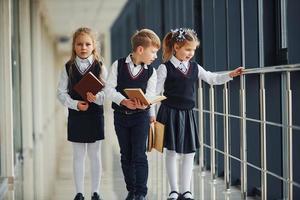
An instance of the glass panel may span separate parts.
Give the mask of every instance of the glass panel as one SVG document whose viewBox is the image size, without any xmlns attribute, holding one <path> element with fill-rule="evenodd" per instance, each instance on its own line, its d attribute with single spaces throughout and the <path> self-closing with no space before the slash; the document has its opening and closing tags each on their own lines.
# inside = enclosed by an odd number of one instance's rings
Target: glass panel
<svg viewBox="0 0 300 200">
<path fill-rule="evenodd" d="M 12 18 L 12 33 L 11 37 L 12 55 L 11 60 L 12 58 L 12 77 L 13 111 L 13 129 L 14 151 L 15 178 L 14 191 L 15 189 L 15 199 L 22 199 L 23 195 L 22 188 L 23 175 L 22 174 L 22 162 L 20 162 L 22 155 L 22 140 L 21 117 L 21 90 L 20 83 L 21 79 L 20 54 L 19 21 L 19 0 L 13 0 L 11 8 Z"/>
<path fill-rule="evenodd" d="M 13 1 L 12 10 L 12 36 L 11 40 L 12 44 L 12 78 L 13 100 L 13 124 L 14 124 L 13 128 L 14 140 L 14 151 L 15 157 L 14 159 L 16 163 L 17 159 L 17 155 L 21 153 L 22 147 L 21 126 L 21 109 L 20 80 L 21 80 L 20 75 L 20 62 L 19 41 L 19 23 L 18 2 L 19 1 L 15 0 Z"/>
</svg>

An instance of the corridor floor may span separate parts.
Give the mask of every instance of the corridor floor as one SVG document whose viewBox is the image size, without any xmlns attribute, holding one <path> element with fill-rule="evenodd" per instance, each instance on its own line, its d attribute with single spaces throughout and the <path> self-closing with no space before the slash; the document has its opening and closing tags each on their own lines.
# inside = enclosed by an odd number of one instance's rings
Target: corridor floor
<svg viewBox="0 0 300 200">
<path fill-rule="evenodd" d="M 100 189 L 100 193 L 103 199 L 108 200 L 124 200 L 127 193 L 123 179 L 123 177 L 120 166 L 120 160 L 118 142 L 113 127 L 112 110 L 107 106 L 105 107 L 110 109 L 105 111 L 106 121 L 105 125 L 106 137 L 102 144 L 102 164 L 103 169 Z M 229 192 L 225 191 L 224 180 L 218 179 L 212 183 L 210 177 L 210 172 L 201 172 L 195 167 L 194 171 L 193 186 L 194 196 L 195 200 L 238 200 L 242 198 L 238 189 L 231 188 Z M 58 171 L 58 175 L 55 186 L 55 190 L 53 200 L 70 200 L 74 198 L 75 192 L 73 180 L 72 157 L 72 150 L 70 142 L 66 142 L 66 143 L 61 151 Z M 166 176 L 162 155 L 154 151 L 148 154 L 149 164 L 149 176 L 148 185 L 149 189 L 148 196 L 148 200 L 165 200 L 169 191 Z M 86 162 L 86 176 L 85 199 L 90 199 L 90 181 L 89 160 L 87 157 Z"/>
</svg>

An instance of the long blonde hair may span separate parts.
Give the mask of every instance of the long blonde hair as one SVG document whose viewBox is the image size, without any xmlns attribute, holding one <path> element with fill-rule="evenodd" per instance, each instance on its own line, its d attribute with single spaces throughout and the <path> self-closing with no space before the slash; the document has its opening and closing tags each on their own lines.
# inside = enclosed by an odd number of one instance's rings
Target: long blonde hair
<svg viewBox="0 0 300 200">
<path fill-rule="evenodd" d="M 76 56 L 75 47 L 76 38 L 80 35 L 83 34 L 87 34 L 92 40 L 93 46 L 94 48 L 92 52 L 95 61 L 96 60 L 100 65 L 101 71 L 98 78 L 101 79 L 101 75 L 103 72 L 103 67 L 104 67 L 102 63 L 103 59 L 101 58 L 99 53 L 97 49 L 96 34 L 92 32 L 93 31 L 89 28 L 85 27 L 80 27 L 82 28 L 78 28 L 74 33 L 72 39 L 72 52 L 71 57 L 68 63 L 71 64 L 69 68 L 69 80 L 70 82 L 73 77 L 73 70 L 72 63 L 76 62 L 75 61 Z M 70 87 L 70 83 L 69 81 L 69 85 Z"/>
<path fill-rule="evenodd" d="M 96 34 L 92 32 L 93 31 L 89 28 L 85 27 L 79 27 L 74 33 L 72 39 L 72 52 L 70 60 L 72 62 L 74 62 L 76 57 L 75 47 L 75 43 L 78 36 L 82 34 L 85 34 L 89 36 L 92 40 L 93 46 L 94 48 L 92 52 L 93 55 L 95 60 L 100 61 L 100 55 L 98 51 L 96 39 Z"/>
<path fill-rule="evenodd" d="M 197 43 L 197 47 L 199 46 L 200 42 L 195 31 L 193 29 L 181 28 L 180 29 L 172 30 L 166 34 L 163 40 L 163 48 L 162 46 L 163 54 L 163 62 L 165 62 L 171 59 L 171 58 L 174 53 L 174 45 L 176 44 L 180 47 L 184 46 L 187 42 L 195 42 Z"/>
</svg>

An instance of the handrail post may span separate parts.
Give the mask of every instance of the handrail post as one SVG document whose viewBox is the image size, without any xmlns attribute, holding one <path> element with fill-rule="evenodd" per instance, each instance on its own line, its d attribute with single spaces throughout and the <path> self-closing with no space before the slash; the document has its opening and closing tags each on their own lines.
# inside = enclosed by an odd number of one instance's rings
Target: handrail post
<svg viewBox="0 0 300 200">
<path fill-rule="evenodd" d="M 245 77 L 246 76 L 242 75 L 240 77 L 240 82 L 241 86 L 240 91 L 240 117 L 241 115 L 240 127 L 241 131 L 240 132 L 240 145 L 241 163 L 241 190 L 242 198 L 245 199 L 246 199 L 247 193 L 247 148 L 246 129 L 246 107 L 245 88 Z"/>
<path fill-rule="evenodd" d="M 267 171 L 266 150 L 266 125 L 265 121 L 266 121 L 265 99 L 265 76 L 262 72 L 260 75 L 260 117 L 262 122 L 260 124 L 261 151 L 261 199 L 263 200 L 267 200 L 267 174 L 266 169 Z M 263 9 L 264 11 L 264 5 L 262 1 L 258 1 L 258 18 L 259 46 L 259 65 L 261 68 L 264 67 L 264 34 L 264 30 L 263 32 L 264 26 L 264 14 Z"/>
<path fill-rule="evenodd" d="M 200 147 L 199 158 L 200 172 L 203 172 L 205 170 L 204 161 L 204 143 L 203 120 L 203 94 L 202 81 L 199 79 L 198 100 L 199 116 L 198 120 L 199 128 L 199 133 Z"/>
<path fill-rule="evenodd" d="M 247 193 L 247 167 L 246 163 L 247 161 L 246 140 L 246 118 L 245 120 L 246 115 L 246 111 L 245 92 L 245 75 L 241 75 L 240 80 L 240 115 L 242 118 L 240 122 L 241 126 L 240 137 L 240 154 L 242 162 L 241 163 L 241 195 L 243 199 L 246 199 Z M 244 4 L 244 0 L 241 0 L 240 8 L 241 12 L 241 38 L 242 58 L 242 66 L 245 66 L 245 25 L 244 20 L 245 22 Z"/>
<path fill-rule="evenodd" d="M 260 118 L 261 122 L 260 126 L 261 140 L 261 169 L 262 167 L 261 174 L 261 199 L 263 200 L 267 200 L 267 160 L 266 155 L 267 157 L 266 150 L 266 118 L 265 91 L 265 76 L 266 75 L 262 74 L 260 76 Z"/>
<path fill-rule="evenodd" d="M 223 111 L 225 116 L 224 117 L 224 173 L 225 189 L 228 191 L 230 188 L 230 172 L 229 153 L 229 118 L 228 113 L 229 115 L 228 106 L 228 84 L 226 83 L 224 84 L 223 93 L 223 107 L 224 111 Z"/>
<path fill-rule="evenodd" d="M 215 121 L 214 106 L 215 108 L 214 101 L 214 89 L 213 85 L 211 85 L 209 90 L 210 102 L 210 112 L 211 110 L 210 117 L 210 134 L 211 152 L 211 175 L 212 181 L 215 181 L 216 177 L 216 173 L 215 158 Z"/>
<path fill-rule="evenodd" d="M 282 73 L 282 99 L 283 103 L 282 110 L 282 117 L 284 126 L 282 130 L 283 134 L 282 138 L 283 142 L 282 141 L 283 147 L 283 163 L 282 161 L 283 169 L 283 176 L 285 179 L 283 186 L 284 199 L 292 200 L 293 198 L 293 143 L 292 116 L 292 93 L 290 83 L 290 72 L 288 71 L 284 73 Z"/>
<path fill-rule="evenodd" d="M 293 200 L 293 139 L 292 120 L 292 92 L 290 86 L 290 72 L 286 72 L 286 88 L 287 96 L 286 94 L 287 99 L 286 104 L 287 102 L 287 137 L 288 135 L 287 144 L 287 149 L 288 157 L 287 155 L 288 161 L 288 169 L 287 167 L 288 173 L 287 171 L 288 179 L 288 200 Z"/>
</svg>

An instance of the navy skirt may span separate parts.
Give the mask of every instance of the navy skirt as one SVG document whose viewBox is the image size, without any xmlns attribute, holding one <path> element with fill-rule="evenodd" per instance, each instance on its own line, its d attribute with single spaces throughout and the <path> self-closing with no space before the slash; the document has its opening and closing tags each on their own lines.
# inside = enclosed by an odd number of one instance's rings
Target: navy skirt
<svg viewBox="0 0 300 200">
<path fill-rule="evenodd" d="M 178 153 L 192 153 L 196 151 L 200 146 L 197 132 L 197 123 L 196 112 L 193 110 L 180 110 L 169 107 L 161 103 L 157 116 L 157 120 L 165 125 L 165 134 L 164 147 L 170 150 L 176 151 Z"/>
<path fill-rule="evenodd" d="M 68 120 L 68 141 L 82 143 L 92 143 L 97 141 L 98 140 L 103 140 L 104 138 L 104 118 L 103 114 L 86 114 L 83 112 L 78 112 L 78 114 L 73 115 L 69 115 Z"/>
</svg>

